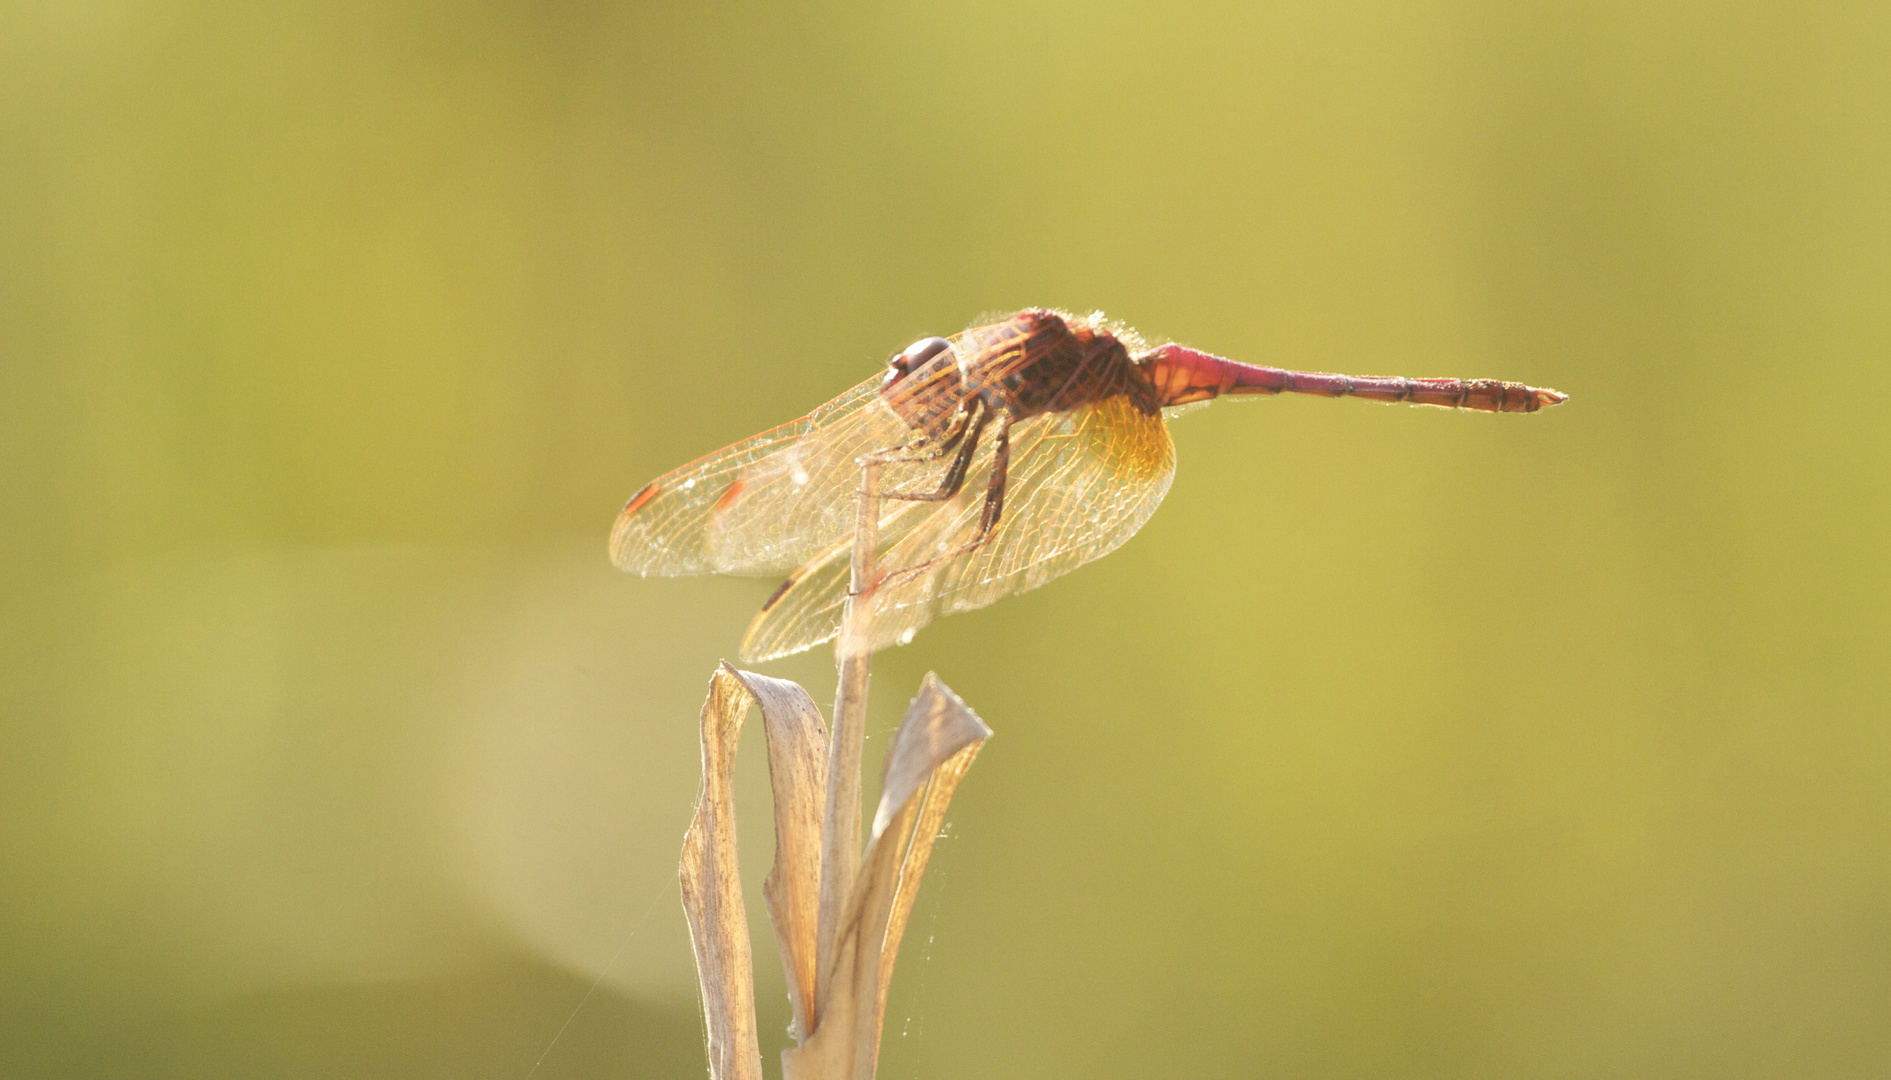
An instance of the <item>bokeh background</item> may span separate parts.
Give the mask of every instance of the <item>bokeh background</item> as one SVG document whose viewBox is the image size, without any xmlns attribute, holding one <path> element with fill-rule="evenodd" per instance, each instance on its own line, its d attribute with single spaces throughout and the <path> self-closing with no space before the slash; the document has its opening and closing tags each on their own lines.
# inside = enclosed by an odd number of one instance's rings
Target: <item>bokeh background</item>
<svg viewBox="0 0 1891 1080">
<path fill-rule="evenodd" d="M 22 1077 L 691 1077 L 704 1067 L 674 860 L 698 784 L 695 720 L 706 682 L 774 581 L 629 579 L 607 565 L 603 540 L 621 502 L 659 471 L 816 406 L 914 339 L 1026 304 L 1102 310 L 1165 337 L 1251 361 L 1334 371 L 1515 378 L 1573 394 L 1550 414 L 1500 417 L 1305 399 L 1222 403 L 1176 422 L 1180 472 L 1166 506 L 1125 550 L 1033 594 L 937 624 L 878 664 L 871 759 L 925 670 L 937 669 L 999 732 L 961 788 L 894 981 L 883 1077 L 1880 1077 L 1891 1073 L 1891 720 L 1887 715 L 1889 441 L 1879 397 L 1891 340 L 1891 7 L 1880 3 L 501 3 L 12 3 L 0 9 L 0 1074 Z M 753 740 L 740 777 L 751 884 L 770 857 L 763 761 Z M 770 1072 L 788 1020 L 770 934 L 752 897 Z M 832 660 L 819 652 L 764 668 L 831 696 Z"/>
</svg>

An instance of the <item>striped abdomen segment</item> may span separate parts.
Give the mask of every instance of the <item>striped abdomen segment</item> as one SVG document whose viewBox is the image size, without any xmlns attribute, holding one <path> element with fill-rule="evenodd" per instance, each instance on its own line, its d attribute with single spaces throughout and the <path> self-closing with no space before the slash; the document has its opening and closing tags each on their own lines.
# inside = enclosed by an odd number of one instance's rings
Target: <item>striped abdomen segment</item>
<svg viewBox="0 0 1891 1080">
<path fill-rule="evenodd" d="M 1289 392 L 1466 409 L 1490 412 L 1531 412 L 1566 401 L 1566 396 L 1558 391 L 1498 380 L 1364 376 L 1299 371 L 1245 364 L 1172 344 L 1158 347 L 1138 360 L 1143 373 L 1154 386 L 1160 406 L 1178 405 L 1228 394 L 1275 394 Z"/>
</svg>

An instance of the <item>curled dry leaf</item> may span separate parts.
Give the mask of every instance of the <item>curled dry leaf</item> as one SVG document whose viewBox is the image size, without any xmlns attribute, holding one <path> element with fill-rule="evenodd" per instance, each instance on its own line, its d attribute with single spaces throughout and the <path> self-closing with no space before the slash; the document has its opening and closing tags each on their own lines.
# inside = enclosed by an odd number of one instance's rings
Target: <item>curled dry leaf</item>
<svg viewBox="0 0 1891 1080">
<path fill-rule="evenodd" d="M 775 926 L 798 1038 L 804 1038 L 814 1027 L 816 959 L 824 793 L 827 779 L 827 738 L 817 706 L 797 683 L 735 670 L 725 663 L 724 669 L 737 675 L 753 694 L 763 712 L 776 826 L 776 859 L 763 888 L 770 916 Z"/>
<path fill-rule="evenodd" d="M 991 730 L 933 674 L 929 672 L 901 725 L 886 761 L 882 792 L 869 846 L 838 930 L 833 967 L 824 981 L 813 1036 L 782 1055 L 786 1080 L 871 1080 L 876 1066 L 886 993 L 911 906 L 952 794 Z"/>
<path fill-rule="evenodd" d="M 679 874 L 701 986 L 712 1080 L 760 1080 L 762 1075 L 754 1009 L 752 959 L 737 862 L 736 826 L 731 781 L 740 730 L 752 700 L 762 708 L 776 806 L 777 860 L 765 887 L 771 917 L 776 924 L 798 1031 L 811 1031 L 822 802 L 826 768 L 826 737 L 817 708 L 797 684 L 736 670 L 725 662 L 712 678 L 701 716 L 703 786 L 695 815 L 685 837 Z"/>
<path fill-rule="evenodd" d="M 705 1014 L 708 1056 L 712 1080 L 762 1080 L 754 1009 L 750 944 L 738 870 L 732 782 L 735 749 L 751 695 L 728 670 L 716 671 L 701 713 L 702 793 L 684 842 L 679 871 L 683 904 L 691 933 Z"/>
</svg>

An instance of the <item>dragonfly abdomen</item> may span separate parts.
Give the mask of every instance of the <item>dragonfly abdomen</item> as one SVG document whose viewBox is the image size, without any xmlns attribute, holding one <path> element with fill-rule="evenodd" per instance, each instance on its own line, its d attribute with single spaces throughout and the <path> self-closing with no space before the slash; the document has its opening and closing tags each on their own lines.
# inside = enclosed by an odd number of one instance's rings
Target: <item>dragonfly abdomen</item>
<svg viewBox="0 0 1891 1080">
<path fill-rule="evenodd" d="M 1302 393 L 1328 397 L 1357 397 L 1369 400 L 1493 412 L 1531 412 L 1566 401 L 1566 396 L 1558 391 L 1498 380 L 1351 375 L 1300 371 L 1241 363 L 1172 344 L 1156 348 L 1138 360 L 1143 372 L 1156 389 L 1159 402 L 1166 407 L 1232 394 Z"/>
</svg>

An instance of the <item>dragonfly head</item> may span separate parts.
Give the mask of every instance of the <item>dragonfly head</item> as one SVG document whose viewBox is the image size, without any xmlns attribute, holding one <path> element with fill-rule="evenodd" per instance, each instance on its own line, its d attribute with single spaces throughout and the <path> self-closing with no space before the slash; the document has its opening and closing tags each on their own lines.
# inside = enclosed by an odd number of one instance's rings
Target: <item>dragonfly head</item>
<svg viewBox="0 0 1891 1080">
<path fill-rule="evenodd" d="M 920 368 L 944 351 L 950 348 L 950 342 L 940 337 L 929 337 L 915 342 L 889 360 L 887 373 L 883 381 L 883 388 L 888 388 Z"/>
</svg>

